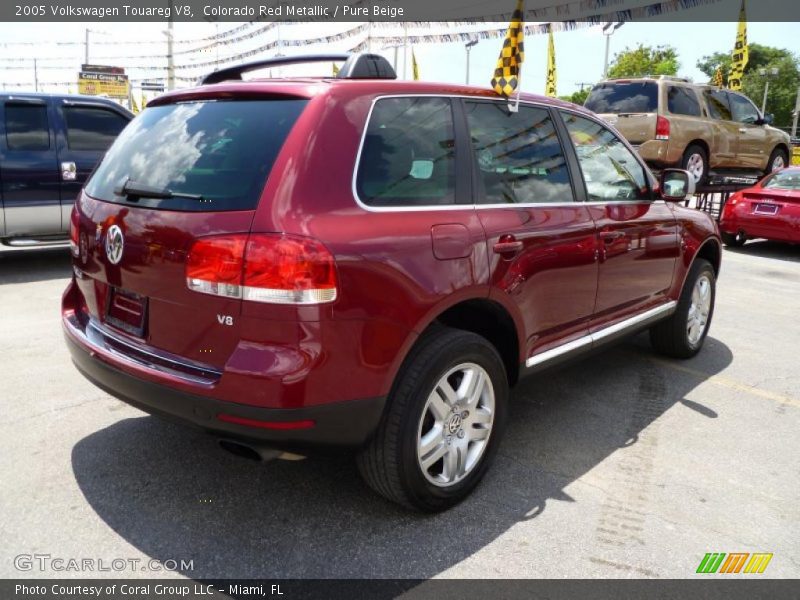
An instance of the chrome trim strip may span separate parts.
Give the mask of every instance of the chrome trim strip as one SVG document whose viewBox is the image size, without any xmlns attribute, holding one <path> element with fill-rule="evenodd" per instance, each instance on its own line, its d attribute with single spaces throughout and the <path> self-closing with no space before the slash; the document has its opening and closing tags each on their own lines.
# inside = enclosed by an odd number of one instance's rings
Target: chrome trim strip
<svg viewBox="0 0 800 600">
<path fill-rule="evenodd" d="M 560 346 L 530 357 L 526 362 L 526 366 L 529 367 L 544 363 L 557 357 L 575 350 L 592 343 L 592 338 L 590 334 L 564 344 Z"/>
<path fill-rule="evenodd" d="M 458 98 L 503 103 L 507 103 L 506 99 L 467 95 L 417 94 L 389 94 L 374 97 L 370 106 L 361 136 L 351 179 L 351 191 L 357 205 L 368 212 L 421 212 L 463 210 L 474 210 L 504 208 L 513 209 L 518 208 L 599 206 L 644 203 L 664 203 L 665 201 L 657 198 L 652 200 L 624 200 L 592 201 L 582 202 L 578 201 L 542 203 L 498 204 L 454 204 L 423 206 L 378 207 L 370 206 L 361 201 L 357 192 L 357 174 L 367 131 L 375 105 L 379 100 L 395 98 L 440 98 L 449 99 Z M 555 106 L 555 108 L 592 120 L 604 126 L 609 125 L 598 120 L 591 115 L 580 112 L 568 107 Z M 527 100 L 520 100 L 521 104 L 549 110 L 555 105 Z"/>
<path fill-rule="evenodd" d="M 206 372 L 210 375 L 219 377 L 223 374 L 215 369 L 186 362 L 180 362 L 144 349 L 102 328 L 92 321 L 87 324 L 85 331 L 78 327 L 74 317 L 66 320 L 72 335 L 80 340 L 90 348 L 113 355 L 121 361 L 128 364 L 146 368 L 160 374 L 166 374 L 193 384 L 202 385 L 207 387 L 216 383 L 216 379 L 191 374 L 159 364 L 155 364 L 124 353 L 104 343 L 106 338 L 139 354 L 151 357 L 155 360 L 174 363 L 178 366 Z"/>
<path fill-rule="evenodd" d="M 677 301 L 670 301 L 664 304 L 605 328 L 544 352 L 529 357 L 526 361 L 526 368 L 542 364 L 560 356 L 567 354 L 575 350 L 631 328 L 652 318 L 673 311 L 677 305 Z"/>
</svg>

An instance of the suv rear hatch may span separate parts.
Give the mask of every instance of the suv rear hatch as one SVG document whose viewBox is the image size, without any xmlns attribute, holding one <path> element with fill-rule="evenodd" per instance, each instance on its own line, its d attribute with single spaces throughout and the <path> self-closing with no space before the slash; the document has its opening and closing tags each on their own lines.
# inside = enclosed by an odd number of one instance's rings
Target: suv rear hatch
<svg viewBox="0 0 800 600">
<path fill-rule="evenodd" d="M 655 81 L 625 80 L 616 80 L 597 84 L 592 90 L 585 103 L 585 107 L 594 112 L 611 124 L 631 143 L 637 145 L 657 138 L 656 126 L 657 122 L 659 88 Z"/>
<path fill-rule="evenodd" d="M 93 325 L 129 344 L 124 351 L 133 353 L 154 350 L 157 358 L 174 356 L 220 371 L 240 338 L 238 315 L 241 311 L 243 255 L 254 216 L 272 166 L 289 133 L 308 101 L 289 96 L 242 100 L 207 98 L 149 107 L 123 131 L 89 181 L 73 214 L 72 235 L 78 286 L 82 290 Z"/>
</svg>

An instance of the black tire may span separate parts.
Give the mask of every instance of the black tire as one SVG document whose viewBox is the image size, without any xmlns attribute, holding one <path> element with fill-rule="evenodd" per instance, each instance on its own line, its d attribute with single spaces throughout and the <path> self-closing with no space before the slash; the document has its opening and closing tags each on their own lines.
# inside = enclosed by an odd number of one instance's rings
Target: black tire
<svg viewBox="0 0 800 600">
<path fill-rule="evenodd" d="M 650 338 L 653 348 L 659 353 L 670 357 L 684 359 L 693 357 L 699 352 L 707 335 L 713 316 L 715 300 L 715 289 L 716 279 L 713 267 L 706 259 L 697 258 L 693 263 L 688 274 L 675 311 L 669 318 L 654 325 L 650 330 Z M 692 295 L 697 281 L 704 276 L 708 277 L 710 284 L 710 308 L 705 326 L 699 339 L 694 342 L 690 340 L 687 326 L 692 300 Z"/>
<path fill-rule="evenodd" d="M 702 173 L 699 179 L 696 179 L 695 184 L 699 186 L 704 183 L 707 177 L 709 168 L 708 161 L 708 155 L 704 148 L 696 144 L 692 144 L 686 148 L 681 161 L 681 169 L 688 170 L 694 175 L 696 175 L 690 167 L 690 163 L 695 155 L 699 156 L 702 160 Z"/>
<path fill-rule="evenodd" d="M 789 166 L 788 155 L 784 150 L 779 148 L 775 148 L 771 154 L 767 164 L 767 167 L 765 171 L 765 175 L 768 175 L 773 172 L 776 168 L 775 163 L 778 158 L 782 159 L 782 163 L 783 167 Z"/>
<path fill-rule="evenodd" d="M 465 498 L 480 481 L 494 458 L 502 435 L 509 392 L 505 367 L 497 351 L 485 338 L 470 332 L 442 327 L 438 327 L 418 342 L 401 369 L 391 390 L 387 408 L 376 433 L 371 441 L 358 455 L 357 462 L 360 473 L 370 487 L 387 499 L 413 509 L 429 512 L 441 511 L 451 507 Z M 481 367 L 488 375 L 494 391 L 494 418 L 488 439 L 478 460 L 462 479 L 447 487 L 439 487 L 428 480 L 417 458 L 417 442 L 428 398 L 440 380 L 450 370 L 464 363 L 473 363 Z"/>
<path fill-rule="evenodd" d="M 742 247 L 747 240 L 746 234 L 742 231 L 740 231 L 735 234 L 725 233 L 727 232 L 721 232 L 721 238 L 724 245 L 730 247 Z"/>
</svg>

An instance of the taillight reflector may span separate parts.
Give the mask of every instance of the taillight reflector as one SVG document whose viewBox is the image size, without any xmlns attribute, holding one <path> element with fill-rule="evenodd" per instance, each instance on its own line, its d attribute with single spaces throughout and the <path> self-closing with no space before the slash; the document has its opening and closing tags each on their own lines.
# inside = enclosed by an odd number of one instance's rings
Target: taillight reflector
<svg viewBox="0 0 800 600">
<path fill-rule="evenodd" d="M 656 136 L 655 136 L 657 140 L 669 140 L 670 134 L 670 124 L 669 120 L 662 116 L 658 116 L 656 122 Z"/>
<path fill-rule="evenodd" d="M 69 242 L 70 249 L 73 256 L 77 257 L 80 251 L 79 246 L 79 225 L 80 217 L 76 206 L 74 206 L 71 212 L 70 219 Z"/>
<path fill-rule="evenodd" d="M 337 295 L 335 262 L 333 256 L 321 242 L 310 238 L 275 234 L 243 234 L 204 238 L 196 241 L 190 250 L 186 265 L 187 285 L 192 291 L 265 303 L 290 304 L 317 304 L 334 301 Z"/>
<path fill-rule="evenodd" d="M 287 430 L 308 429 L 315 426 L 315 421 L 309 419 L 293 421 L 266 421 L 251 419 L 223 413 L 217 414 L 217 419 L 224 422 L 258 428 L 277 430 Z"/>
</svg>

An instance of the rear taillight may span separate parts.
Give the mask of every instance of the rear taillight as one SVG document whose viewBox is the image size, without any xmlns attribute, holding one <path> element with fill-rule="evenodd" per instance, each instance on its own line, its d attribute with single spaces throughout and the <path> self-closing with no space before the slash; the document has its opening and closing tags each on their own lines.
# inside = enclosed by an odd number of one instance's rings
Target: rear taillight
<svg viewBox="0 0 800 600">
<path fill-rule="evenodd" d="M 186 276 L 189 289 L 202 293 L 237 298 L 242 298 L 241 285 L 245 250 L 247 239 L 247 235 L 206 238 L 195 241 L 189 253 L 186 264 Z"/>
<path fill-rule="evenodd" d="M 656 140 L 669 140 L 670 134 L 670 124 L 669 120 L 662 116 L 658 116 L 656 122 Z"/>
<path fill-rule="evenodd" d="M 70 219 L 69 240 L 69 244 L 72 255 L 76 257 L 79 256 L 80 251 L 79 244 L 79 223 L 80 217 L 76 206 L 74 206 L 71 212 Z"/>
<path fill-rule="evenodd" d="M 186 266 L 187 285 L 192 291 L 265 303 L 288 304 L 317 304 L 334 301 L 337 295 L 335 262 L 333 256 L 321 242 L 310 238 L 275 234 L 254 234 L 213 237 L 201 239 L 195 242 L 188 255 Z"/>
</svg>

